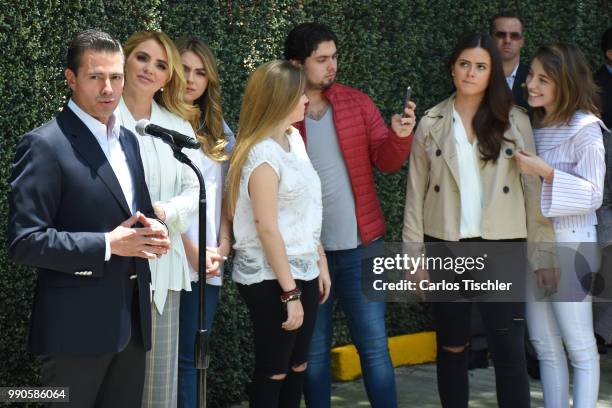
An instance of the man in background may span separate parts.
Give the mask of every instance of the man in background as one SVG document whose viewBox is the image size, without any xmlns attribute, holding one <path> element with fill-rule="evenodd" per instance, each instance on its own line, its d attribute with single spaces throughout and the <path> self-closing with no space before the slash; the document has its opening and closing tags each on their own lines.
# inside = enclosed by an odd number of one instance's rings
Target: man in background
<svg viewBox="0 0 612 408">
<path fill-rule="evenodd" d="M 415 120 L 415 104 L 411 102 L 404 109 L 404 116 L 394 115 L 391 121 L 391 128 L 387 127 L 378 110 L 368 95 L 358 90 L 335 82 L 338 66 L 337 37 L 329 27 L 314 22 L 297 25 L 289 34 L 285 42 L 284 57 L 294 64 L 303 67 L 306 81 L 305 92 L 309 100 L 304 121 L 296 124 L 305 142 L 310 159 L 321 180 L 323 204 L 323 218 L 321 241 L 326 253 L 332 285 L 328 301 L 319 307 L 309 354 L 304 393 L 307 406 L 321 408 L 330 407 L 331 389 L 330 357 L 332 338 L 332 314 L 334 299 L 338 300 L 346 316 L 352 339 L 359 353 L 364 381 L 370 404 L 374 407 L 392 408 L 397 405 L 395 377 L 388 349 L 385 321 L 385 302 L 367 300 L 361 288 L 364 251 L 374 248 L 385 233 L 385 221 L 375 188 L 373 166 L 384 173 L 398 172 L 409 154 Z"/>
<path fill-rule="evenodd" d="M 530 110 L 525 97 L 525 93 L 524 84 L 529 71 L 529 66 L 520 62 L 521 50 L 524 44 L 523 26 L 523 22 L 518 15 L 510 12 L 502 12 L 492 17 L 490 21 L 490 33 L 494 38 L 502 60 L 504 73 L 507 83 L 513 94 L 515 104 L 525 109 Z"/>
<path fill-rule="evenodd" d="M 606 163 L 607 169 L 606 174 L 603 204 L 597 212 L 598 218 L 598 239 L 602 247 L 602 265 L 600 273 L 603 277 L 603 283 L 608 287 L 612 273 L 612 204 L 610 194 L 612 175 L 612 134 L 608 131 L 604 136 L 604 145 L 606 149 Z M 603 55 L 604 63 L 594 75 L 595 81 L 599 87 L 599 93 L 601 101 L 601 117 L 608 129 L 612 128 L 612 26 L 606 30 L 601 39 L 601 48 Z M 599 353 L 607 354 L 607 345 L 612 342 L 612 302 L 606 301 L 602 302 L 593 302 L 593 309 L 594 327 Z"/>
<path fill-rule="evenodd" d="M 612 129 L 612 27 L 610 27 L 604 33 L 601 40 L 601 48 L 604 58 L 604 63 L 596 73 L 595 76 L 595 80 L 600 89 L 600 95 L 602 104 L 601 108 L 602 112 L 602 119 L 608 129 Z"/>
</svg>

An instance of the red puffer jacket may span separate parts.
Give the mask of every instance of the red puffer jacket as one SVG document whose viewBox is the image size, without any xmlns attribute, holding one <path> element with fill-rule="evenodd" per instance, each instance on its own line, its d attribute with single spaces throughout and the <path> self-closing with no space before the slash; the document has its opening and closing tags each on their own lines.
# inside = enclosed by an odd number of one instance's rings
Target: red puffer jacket
<svg viewBox="0 0 612 408">
<path fill-rule="evenodd" d="M 376 238 L 383 236 L 385 232 L 385 221 L 375 188 L 372 165 L 382 172 L 391 173 L 399 171 L 403 163 L 409 155 L 413 134 L 406 138 L 401 138 L 391 129 L 387 127 L 378 110 L 370 98 L 364 93 L 353 88 L 335 83 L 324 93 L 330 102 L 333 110 L 333 119 L 338 140 L 348 171 L 355 200 L 356 216 L 360 236 L 363 243 L 367 244 Z M 307 139 L 304 121 L 294 124 L 300 132 L 306 144 Z"/>
</svg>

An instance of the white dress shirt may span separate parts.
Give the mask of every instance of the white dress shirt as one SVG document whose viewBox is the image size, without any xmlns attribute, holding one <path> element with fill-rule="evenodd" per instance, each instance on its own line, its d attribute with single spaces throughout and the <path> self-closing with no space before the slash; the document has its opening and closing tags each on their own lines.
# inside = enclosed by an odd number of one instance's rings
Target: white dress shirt
<svg viewBox="0 0 612 408">
<path fill-rule="evenodd" d="M 108 124 L 104 124 L 84 111 L 70 98 L 68 106 L 86 126 L 95 137 L 111 166 L 115 175 L 117 178 L 129 208 L 133 214 L 136 208 L 133 186 L 133 182 L 125 154 L 122 148 L 119 140 L 120 134 L 120 125 L 116 119 L 115 113 L 110 117 Z M 106 245 L 105 256 L 105 261 L 109 260 L 111 256 L 109 233 L 105 233 L 105 241 Z"/>
<path fill-rule="evenodd" d="M 460 199 L 461 203 L 460 238 L 472 238 L 481 236 L 482 191 L 479 163 L 479 156 L 478 141 L 475 136 L 472 143 L 469 142 L 466 131 L 460 116 L 457 111 L 453 107 L 453 128 L 457 154 L 457 161 L 459 169 L 459 183 Z"/>
<path fill-rule="evenodd" d="M 516 76 L 519 65 L 518 63 L 510 75 L 505 77 L 509 88 L 511 91 L 513 88 L 513 86 Z"/>
</svg>

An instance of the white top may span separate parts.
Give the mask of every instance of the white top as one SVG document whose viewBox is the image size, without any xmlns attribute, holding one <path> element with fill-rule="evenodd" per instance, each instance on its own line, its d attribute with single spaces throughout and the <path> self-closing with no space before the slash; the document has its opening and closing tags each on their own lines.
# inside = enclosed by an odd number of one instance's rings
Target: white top
<svg viewBox="0 0 612 408">
<path fill-rule="evenodd" d="M 224 170 L 227 162 L 218 162 L 211 159 L 203 153 L 202 149 L 185 149 L 188 155 L 193 162 L 201 171 L 205 182 L 206 198 L 206 246 L 218 247 L 220 243 L 218 241 L 221 222 L 222 197 L 224 186 Z M 186 233 L 187 238 L 197 246 L 199 242 L 199 217 L 195 217 L 194 221 L 189 228 Z M 233 147 L 233 142 L 234 137 L 230 128 L 224 122 L 224 132 L 230 141 L 226 147 L 226 151 L 230 152 Z M 222 286 L 222 275 L 216 277 L 208 278 L 205 283 L 217 286 Z M 199 282 L 198 272 L 189 263 L 191 282 Z M 221 274 L 224 272 L 221 267 Z"/>
<path fill-rule="evenodd" d="M 291 271 L 294 279 L 311 280 L 320 275 L 317 263 L 319 258 L 317 248 L 320 238 L 322 218 L 321 182 L 309 159 L 302 139 L 297 129 L 291 127 L 291 133 L 287 136 L 291 150 L 287 153 L 277 142 L 270 138 L 265 139 L 254 146 L 251 150 L 242 171 L 233 227 L 235 242 L 234 248 L 235 252 L 232 277 L 236 282 L 247 285 L 277 278 L 266 258 L 255 227 L 253 213 L 248 192 L 248 183 L 253 170 L 265 163 L 271 166 L 279 178 L 278 203 L 278 226 L 284 241 Z"/>
<path fill-rule="evenodd" d="M 453 131 L 456 145 L 457 155 L 457 161 L 459 169 L 459 181 L 460 199 L 461 203 L 460 238 L 472 238 L 481 236 L 482 190 L 482 185 L 480 176 L 478 140 L 475 136 L 471 144 L 469 143 L 466 131 L 460 116 L 457 111 L 453 108 Z"/>
<path fill-rule="evenodd" d="M 511 90 L 513 89 L 513 85 L 515 80 L 519 64 L 517 64 L 513 71 L 510 75 L 505 77 L 509 88 Z"/>
<path fill-rule="evenodd" d="M 120 185 L 125 199 L 132 214 L 136 209 L 136 205 L 131 174 L 129 168 L 126 157 L 119 140 L 120 134 L 120 127 L 114 114 L 110 117 L 107 126 L 84 111 L 70 98 L 68 106 L 85 125 L 95 137 L 106 157 Z M 111 258 L 111 253 L 109 233 L 105 233 L 105 256 L 104 260 L 107 261 Z"/>
<path fill-rule="evenodd" d="M 151 272 L 153 300 L 160 314 L 163 312 L 168 290 L 178 291 L 191 288 L 189 268 L 180 234 L 187 230 L 198 210 L 199 185 L 195 173 L 189 168 L 175 159 L 170 147 L 159 139 L 148 136 L 137 136 L 144 169 L 146 182 L 153 205 L 161 205 L 166 215 L 165 222 L 168 228 L 171 247 L 169 253 L 156 260 L 149 260 Z M 153 101 L 150 120 L 152 123 L 196 138 L 190 123 L 171 113 Z M 116 112 L 118 123 L 136 134 L 135 129 L 136 121 L 121 98 Z"/>
<path fill-rule="evenodd" d="M 555 230 L 578 228 L 598 224 L 595 211 L 602 205 L 605 170 L 605 153 L 600 126 L 604 126 L 600 119 L 590 113 L 576 112 L 567 125 L 553 126 L 542 128 L 534 129 L 534 136 L 537 154 L 555 169 L 553 183 L 543 182 L 542 189 L 541 209 L 544 216 L 551 218 Z"/>
</svg>

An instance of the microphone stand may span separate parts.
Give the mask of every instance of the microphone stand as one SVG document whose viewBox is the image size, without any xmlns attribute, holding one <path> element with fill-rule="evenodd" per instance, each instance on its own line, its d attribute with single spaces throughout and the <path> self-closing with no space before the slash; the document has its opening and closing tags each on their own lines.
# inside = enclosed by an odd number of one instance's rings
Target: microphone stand
<svg viewBox="0 0 612 408">
<path fill-rule="evenodd" d="M 201 249 L 206 247 L 206 195 L 204 179 L 201 172 L 197 166 L 181 151 L 181 147 L 168 143 L 172 149 L 175 158 L 188 166 L 195 172 L 199 182 L 199 229 L 198 233 L 199 241 L 198 267 L 199 285 L 198 329 L 195 336 L 195 365 L 198 374 L 197 391 L 197 407 L 206 408 L 206 403 L 207 372 L 209 365 L 209 335 L 206 323 L 206 307 L 205 296 L 206 280 L 206 251 Z"/>
</svg>

